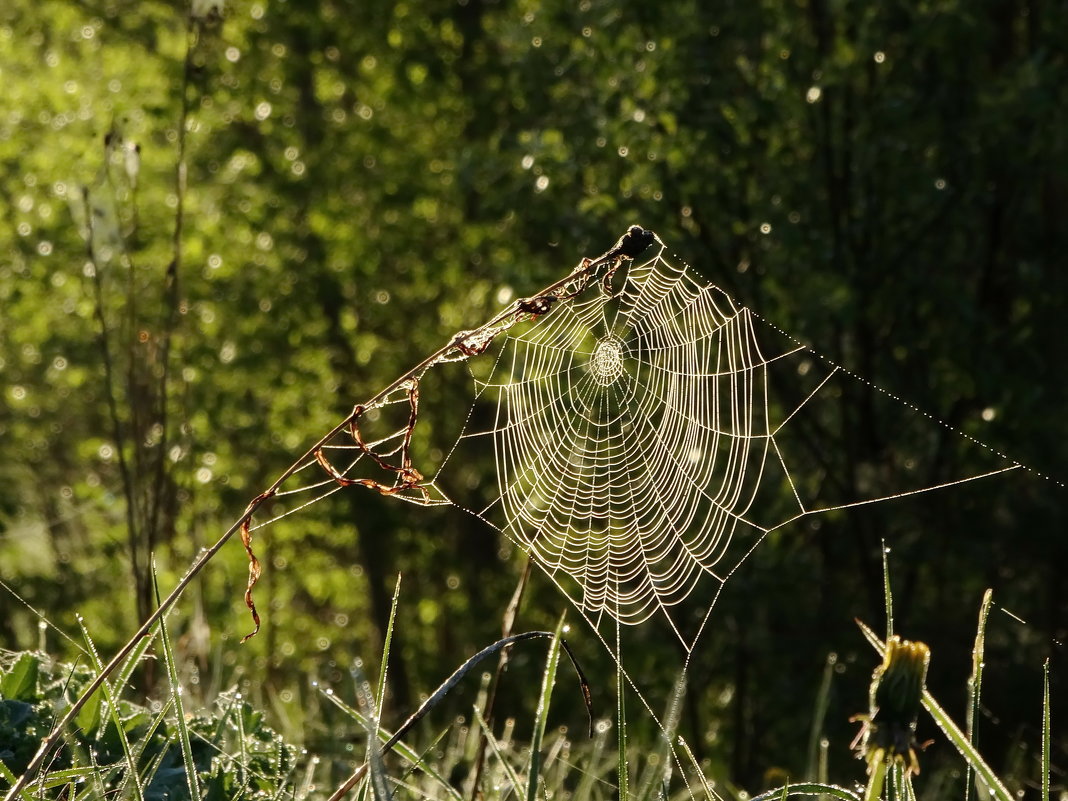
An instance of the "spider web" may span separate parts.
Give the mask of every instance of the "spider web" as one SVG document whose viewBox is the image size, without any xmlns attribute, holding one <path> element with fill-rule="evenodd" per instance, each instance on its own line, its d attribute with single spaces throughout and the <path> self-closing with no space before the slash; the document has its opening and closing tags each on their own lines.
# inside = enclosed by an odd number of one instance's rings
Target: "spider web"
<svg viewBox="0 0 1068 801">
<path fill-rule="evenodd" d="M 926 469 L 926 454 L 941 431 L 904 402 L 869 385 L 879 400 L 897 408 L 902 421 L 893 452 L 860 466 L 858 481 L 839 482 L 819 456 L 827 442 L 811 437 L 825 429 L 845 397 L 867 382 L 839 368 L 667 258 L 662 246 L 652 259 L 630 267 L 614 288 L 595 284 L 529 325 L 516 327 L 502 337 L 488 371 L 471 363 L 477 398 L 467 425 L 433 481 L 443 497 L 500 530 L 533 558 L 599 632 L 602 624 L 637 625 L 657 616 L 667 623 L 688 654 L 694 648 L 723 584 L 766 536 L 802 518 L 921 493 L 1013 470 L 1021 466 L 975 442 L 971 470 L 953 474 Z M 485 499 L 452 489 L 451 468 L 491 451 L 496 459 L 496 493 Z M 703 614 L 676 613 L 702 584 Z"/>
<path fill-rule="evenodd" d="M 354 484 L 421 506 L 455 506 L 500 531 L 535 561 L 589 622 L 621 668 L 622 630 L 654 619 L 668 626 L 689 659 L 726 582 L 766 537 L 802 519 L 932 491 L 1016 470 L 1020 465 L 824 358 L 677 262 L 659 243 L 652 258 L 579 279 L 580 271 L 554 285 L 552 294 L 511 305 L 482 327 L 457 334 L 452 343 L 358 411 L 297 468 L 246 530 L 254 577 L 259 569 L 250 549 L 253 532 Z M 436 459 L 425 443 L 417 460 L 411 455 L 421 391 L 450 365 L 467 365 L 476 395 L 462 428 L 442 443 Z M 865 454 L 849 454 L 851 476 L 845 481 L 835 453 L 836 426 L 861 397 L 894 432 L 893 440 Z M 947 433 L 970 449 L 968 458 L 947 465 L 934 456 Z M 495 482 L 477 472 L 492 453 Z M 434 437 L 445 428 L 435 420 Z"/>
</svg>

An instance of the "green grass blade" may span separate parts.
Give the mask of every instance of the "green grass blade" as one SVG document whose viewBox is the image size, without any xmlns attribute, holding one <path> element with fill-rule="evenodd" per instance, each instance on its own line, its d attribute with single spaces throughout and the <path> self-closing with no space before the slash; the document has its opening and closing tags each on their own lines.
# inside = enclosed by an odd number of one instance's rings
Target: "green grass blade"
<svg viewBox="0 0 1068 801">
<path fill-rule="evenodd" d="M 987 786 L 997 801 L 1015 801 L 1012 795 L 950 717 L 941 707 L 926 688 L 923 693 L 922 703 L 939 727 L 961 754 L 977 775 Z"/>
<path fill-rule="evenodd" d="M 402 575 L 398 574 L 385 636 L 380 664 L 379 677 L 376 698 L 377 709 L 382 710 L 384 706 L 389 659 L 396 615 L 399 601 L 399 595 Z"/>
<path fill-rule="evenodd" d="M 885 783 L 887 767 L 885 760 L 878 760 L 871 766 L 863 798 L 863 801 L 879 801 L 882 795 Z"/>
<path fill-rule="evenodd" d="M 161 767 L 163 762 L 167 755 L 168 749 L 163 747 L 155 756 L 145 771 L 144 776 L 145 784 L 149 786 Z M 167 708 L 171 707 L 168 700 Z"/>
<path fill-rule="evenodd" d="M 375 801 L 391 801 L 387 775 L 385 770 L 379 738 L 381 730 L 379 713 L 370 684 L 364 675 L 358 660 L 353 667 L 353 675 L 355 680 L 358 704 L 363 707 L 366 719 L 367 745 L 367 762 L 369 766 L 370 784 Z"/>
<path fill-rule="evenodd" d="M 140 640 L 116 674 L 113 685 L 120 694 L 129 682 L 134 671 L 140 663 L 145 654 L 157 637 L 159 632 L 159 626 L 154 626 L 147 635 Z"/>
<path fill-rule="evenodd" d="M 1016 801 L 1005 787 L 989 765 L 982 758 L 948 715 L 931 695 L 929 691 L 925 689 L 923 695 L 922 703 L 935 721 L 984 783 L 988 786 L 997 801 Z"/>
<path fill-rule="evenodd" d="M 0 778 L 6 783 L 8 788 L 13 787 L 17 781 L 17 778 L 7 766 L 0 759 Z M 20 792 L 18 797 L 24 801 L 32 801 L 32 796 L 29 790 L 25 789 Z M 34 786 L 40 786 L 36 781 Z"/>
<path fill-rule="evenodd" d="M 625 680 L 621 664 L 617 663 L 616 667 L 617 711 L 617 749 L 618 797 L 619 801 L 629 801 L 629 782 L 627 756 L 627 735 L 625 705 Z"/>
<path fill-rule="evenodd" d="M 1041 792 L 1041 801 L 1049 801 L 1050 797 L 1051 722 L 1049 673 L 1050 665 L 1048 657 L 1043 666 L 1043 711 L 1042 715 Z"/>
<path fill-rule="evenodd" d="M 649 756 L 635 796 L 640 801 L 646 801 L 659 791 L 662 797 L 666 797 L 666 789 L 670 784 L 673 759 L 672 745 L 677 732 L 683 697 L 686 689 L 686 677 L 684 672 L 677 677 L 661 731 L 657 738 L 657 747 Z"/>
<path fill-rule="evenodd" d="M 906 793 L 906 797 L 907 801 L 917 801 L 911 773 L 904 773 L 903 769 L 904 777 L 904 786 Z"/>
<path fill-rule="evenodd" d="M 885 538 L 881 542 L 881 551 L 884 585 L 884 597 L 887 631 L 887 639 L 893 636 L 894 632 L 893 601 L 891 589 L 888 561 L 889 550 L 886 545 Z"/>
<path fill-rule="evenodd" d="M 985 631 L 989 614 L 992 604 L 992 590 L 988 588 L 984 594 L 979 613 L 977 631 L 972 656 L 972 671 L 967 683 L 968 699 L 965 730 L 971 745 L 977 749 L 977 737 L 976 722 L 981 696 L 982 679 L 984 666 L 985 638 Z M 966 768 L 964 801 L 969 801 L 972 787 L 972 771 L 969 763 Z"/>
<path fill-rule="evenodd" d="M 282 765 L 284 761 L 285 745 L 280 737 L 275 740 L 276 749 L 275 754 L 275 762 L 277 766 L 274 778 L 276 789 L 270 801 L 292 801 L 296 799 L 300 801 L 307 798 L 312 788 L 305 786 L 296 786 L 295 779 L 293 788 L 288 787 L 289 780 L 296 772 L 296 763 L 291 761 L 283 773 Z M 318 763 L 317 757 L 309 760 L 309 769 L 306 773 L 306 777 L 313 777 L 314 768 Z"/>
<path fill-rule="evenodd" d="M 561 616 L 553 636 L 542 680 L 542 684 L 536 713 L 534 730 L 532 734 L 528 770 L 527 801 L 536 801 L 541 765 L 541 749 L 548 718 L 548 714 L 561 650 L 561 638 L 566 614 Z"/>
<path fill-rule="evenodd" d="M 170 686 L 171 699 L 175 708 L 176 722 L 186 775 L 187 783 L 192 801 L 201 801 L 201 792 L 197 770 L 192 751 L 189 728 L 186 719 L 178 671 L 166 622 L 166 615 L 162 615 L 159 622 L 164 659 Z M 160 601 L 155 565 L 153 560 L 153 581 L 158 605 Z"/>
<path fill-rule="evenodd" d="M 606 744 L 609 726 L 605 721 L 595 725 L 595 738 L 590 756 L 586 761 L 586 768 L 583 772 L 578 786 L 573 796 L 574 799 L 589 799 L 594 783 L 597 779 L 596 770 L 601 761 Z"/>
<path fill-rule="evenodd" d="M 89 778 L 98 768 L 86 766 L 48 772 L 43 778 L 34 781 L 33 786 L 35 790 L 52 789 L 83 779 Z M 7 767 L 0 761 L 0 777 L 13 785 L 16 778 Z M 28 801 L 33 801 L 34 797 L 29 790 L 24 790 L 20 796 Z"/>
<path fill-rule="evenodd" d="M 827 795 L 843 801 L 862 801 L 862 796 L 846 788 L 835 785 L 810 782 L 791 784 L 784 787 L 773 789 L 754 797 L 749 801 L 772 801 L 781 798 L 784 790 L 787 790 L 787 797 L 800 796 L 814 796 Z"/>
<path fill-rule="evenodd" d="M 123 782 L 132 781 L 136 798 L 140 801 L 144 801 L 144 794 L 136 759 L 132 749 L 124 726 L 120 717 L 118 704 L 109 681 L 105 680 L 102 684 L 101 688 L 108 707 L 110 717 L 116 728 L 122 750 L 127 763 L 127 774 Z M 79 616 L 78 622 L 86 646 L 86 650 L 94 670 L 98 672 L 103 671 L 103 664 L 93 641 L 84 622 Z M 88 702 L 83 709 L 83 713 L 92 708 Z M 82 725 L 81 719 L 75 719 Z"/>
<path fill-rule="evenodd" d="M 145 750 L 163 723 L 171 708 L 172 701 L 168 698 L 161 706 L 161 708 L 150 723 L 138 742 L 133 745 L 133 758 L 135 763 L 140 764 Z M 148 786 L 159 767 L 159 762 L 166 753 L 165 747 L 160 752 L 154 765 L 150 765 L 139 777 L 143 786 Z"/>
<path fill-rule="evenodd" d="M 240 758 L 238 762 L 238 767 L 240 782 L 240 793 L 242 798 L 249 787 L 250 777 L 248 769 L 249 762 L 244 721 L 245 716 L 241 707 L 241 702 L 235 700 L 224 715 L 220 715 L 220 726 L 236 705 L 236 715 L 234 715 L 238 733 L 238 739 L 240 750 Z"/>
<path fill-rule="evenodd" d="M 1 759 L 0 761 L 0 778 L 4 779 L 11 787 L 18 780 Z"/>
<path fill-rule="evenodd" d="M 441 786 L 449 796 L 458 801 L 464 801 L 462 795 L 422 756 L 402 741 L 397 741 L 391 748 L 414 768 L 420 770 Z M 370 720 L 364 715 L 341 700 L 336 693 L 319 688 L 320 694 L 332 703 L 346 715 L 365 728 Z M 378 738 L 384 744 L 392 739 L 394 733 L 379 727 Z"/>
<path fill-rule="evenodd" d="M 236 718 L 234 712 L 237 708 L 240 715 L 240 701 L 238 696 L 228 694 L 226 697 L 216 699 L 219 706 L 219 710 L 215 717 L 216 721 L 215 727 L 211 736 L 211 742 L 217 742 L 222 738 L 225 731 L 230 725 L 231 718 Z M 234 725 L 243 726 L 243 721 L 235 720 Z"/>
<path fill-rule="evenodd" d="M 500 763 L 513 788 L 515 795 L 519 796 L 524 785 L 520 778 L 500 750 L 499 745 L 489 726 L 484 719 L 480 710 L 476 706 L 473 711 L 477 722 L 485 736 L 485 740 L 492 753 Z"/>
<path fill-rule="evenodd" d="M 836 653 L 829 653 L 827 657 L 817 696 L 809 737 L 806 775 L 812 779 L 823 779 L 818 775 L 820 747 L 826 714 L 829 704 L 829 695 L 835 667 L 837 662 L 837 657 Z"/>
<path fill-rule="evenodd" d="M 412 774 L 419 770 L 438 781 L 441 777 L 432 770 L 428 771 L 423 769 L 428 755 L 435 753 L 451 730 L 446 728 L 439 733 L 426 747 L 421 754 L 415 755 L 413 760 L 403 754 L 400 748 L 393 749 L 410 764 L 399 780 L 394 779 L 395 784 L 399 781 L 407 781 Z M 445 785 L 446 792 L 450 789 L 448 785 Z M 384 732 L 380 731 L 380 739 Z M 456 792 L 456 798 L 461 797 Z"/>
<path fill-rule="evenodd" d="M 702 769 L 688 744 L 680 735 L 677 739 L 678 744 L 691 763 L 705 793 L 705 798 L 711 801 L 722 801 L 721 797 L 709 783 Z"/>
<path fill-rule="evenodd" d="M 89 748 L 88 757 L 90 772 L 88 775 L 90 780 L 86 782 L 86 787 L 75 796 L 76 801 L 95 799 L 103 799 L 107 797 L 107 793 L 106 786 L 102 778 L 104 771 L 96 760 L 95 751 Z"/>
<path fill-rule="evenodd" d="M 904 801 L 899 782 L 900 776 L 900 771 L 896 770 L 896 765 L 893 763 L 884 763 L 885 779 L 883 798 L 887 801 Z"/>
<path fill-rule="evenodd" d="M 563 646 L 559 637 L 544 631 L 532 631 L 503 638 L 488 646 L 469 658 L 458 668 L 402 723 L 400 727 L 382 746 L 382 751 L 387 752 L 453 689 L 473 668 L 486 658 L 513 644 L 533 639 L 548 638 Z M 340 786 L 331 797 L 339 799 L 359 782 L 367 768 L 366 762 Z M 588 697 L 588 688 L 580 674 L 580 681 L 583 681 L 584 695 Z"/>
</svg>

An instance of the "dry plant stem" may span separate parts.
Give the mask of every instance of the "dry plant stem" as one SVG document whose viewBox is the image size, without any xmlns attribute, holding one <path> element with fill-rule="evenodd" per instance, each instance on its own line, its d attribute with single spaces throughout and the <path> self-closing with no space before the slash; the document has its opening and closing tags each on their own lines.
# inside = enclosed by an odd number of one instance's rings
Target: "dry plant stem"
<svg viewBox="0 0 1068 801">
<path fill-rule="evenodd" d="M 92 284 L 94 291 L 94 313 L 100 327 L 99 341 L 104 375 L 104 386 L 110 424 L 116 445 L 115 450 L 126 506 L 125 514 L 130 548 L 131 564 L 134 580 L 138 583 L 140 567 L 137 544 L 135 510 L 135 498 L 130 467 L 127 461 L 124 444 L 126 437 L 118 408 L 115 371 L 111 356 L 112 346 L 110 342 L 109 329 L 105 312 L 101 270 L 95 259 L 94 247 L 96 232 L 87 188 L 85 194 L 87 210 L 87 238 L 86 242 L 88 263 L 92 265 Z"/>
<path fill-rule="evenodd" d="M 190 89 L 194 64 L 194 52 L 199 42 L 200 29 L 196 18 L 190 13 L 187 18 L 186 47 L 181 88 L 181 109 L 178 128 L 178 150 L 175 171 L 175 193 L 177 201 L 172 239 L 172 260 L 166 272 L 164 283 L 160 363 L 162 367 L 157 386 L 158 404 L 157 417 L 161 432 L 161 438 L 157 448 L 154 483 L 157 491 L 152 494 L 148 518 L 148 532 L 158 532 L 164 501 L 162 490 L 165 484 L 166 462 L 165 455 L 168 450 L 169 416 L 168 393 L 172 372 L 171 358 L 180 311 L 180 280 L 183 269 L 183 238 L 185 226 L 185 198 L 187 186 L 187 167 L 186 156 L 188 119 L 190 114 Z"/>
<path fill-rule="evenodd" d="M 391 394 L 423 374 L 427 369 L 446 360 L 475 334 L 492 330 L 521 312 L 520 301 L 516 301 L 475 331 L 458 333 L 445 345 L 394 381 L 366 402 L 358 406 L 281 474 L 267 490 L 252 500 L 241 517 L 232 524 L 220 538 L 194 561 L 186 574 L 128 641 L 103 668 L 98 675 L 75 701 L 42 744 L 24 772 L 4 797 L 4 801 L 14 801 L 38 773 L 48 755 L 62 739 L 66 729 L 89 699 L 112 673 L 130 654 L 138 643 L 176 602 L 185 589 L 204 567 L 243 526 L 247 525 L 260 506 L 277 492 L 281 485 L 335 436 L 348 428 L 356 418 L 358 409 L 372 408 Z M 610 250 L 593 260 L 585 259 L 566 277 L 541 290 L 535 297 L 554 295 L 577 281 L 584 281 L 594 276 L 603 267 L 635 256 L 624 245 L 625 236 Z"/>
<path fill-rule="evenodd" d="M 524 569 L 505 614 L 502 627 L 502 637 L 506 638 L 512 635 L 515 621 L 529 578 L 534 559 L 530 555 L 525 563 Z M 484 713 L 484 721 L 492 727 L 492 717 L 496 694 L 501 678 L 509 660 L 510 648 L 501 650 L 496 669 L 489 686 Z M 485 732 L 480 730 L 479 742 L 476 754 L 473 778 L 471 786 L 471 800 L 476 801 L 479 795 L 479 787 L 484 766 L 485 754 L 488 745 Z"/>
</svg>

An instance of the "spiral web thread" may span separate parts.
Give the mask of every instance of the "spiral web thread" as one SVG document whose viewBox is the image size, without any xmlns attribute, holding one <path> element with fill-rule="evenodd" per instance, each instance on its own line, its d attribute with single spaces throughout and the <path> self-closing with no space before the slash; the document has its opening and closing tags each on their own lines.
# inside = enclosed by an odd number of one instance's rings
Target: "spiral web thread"
<svg viewBox="0 0 1068 801">
<path fill-rule="evenodd" d="M 662 247 L 651 260 L 631 267 L 617 292 L 596 285 L 524 328 L 508 331 L 490 376 L 476 380 L 479 403 L 493 406 L 492 425 L 480 428 L 470 422 L 433 482 L 449 497 L 447 477 L 455 451 L 470 447 L 495 453 L 498 492 L 486 505 L 463 507 L 510 537 L 538 563 L 596 627 L 606 618 L 630 626 L 662 614 L 688 653 L 694 647 L 721 586 L 768 533 L 808 515 L 915 494 L 1019 468 L 1000 455 L 994 469 L 927 485 L 912 476 L 837 502 L 820 502 L 795 478 L 791 427 L 818 400 L 825 400 L 834 382 L 854 378 L 736 303 L 719 288 L 699 282 L 686 267 L 669 264 Z M 703 614 L 684 626 L 673 613 L 704 580 L 715 587 Z"/>
</svg>

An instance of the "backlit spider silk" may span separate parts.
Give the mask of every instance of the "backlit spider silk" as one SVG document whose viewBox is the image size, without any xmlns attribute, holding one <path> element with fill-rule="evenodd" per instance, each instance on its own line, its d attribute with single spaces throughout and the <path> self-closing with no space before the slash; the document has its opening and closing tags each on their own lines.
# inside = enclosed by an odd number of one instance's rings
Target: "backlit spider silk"
<svg viewBox="0 0 1068 801">
<path fill-rule="evenodd" d="M 976 475 L 924 485 L 920 474 L 881 475 L 861 486 L 836 491 L 812 475 L 814 460 L 795 431 L 811 424 L 841 392 L 840 382 L 857 380 L 668 259 L 662 248 L 651 259 L 620 271 L 612 282 L 595 282 L 531 324 L 513 328 L 497 342 L 492 371 L 479 373 L 472 361 L 482 421 L 470 423 L 434 482 L 447 497 L 504 532 L 536 561 L 596 626 L 605 617 L 635 625 L 661 613 L 688 650 L 695 643 L 708 614 L 680 622 L 675 612 L 701 584 L 710 585 L 709 599 L 767 533 L 809 515 L 927 490 L 1015 468 L 1010 464 Z M 449 492 L 452 464 L 472 451 L 495 454 L 496 493 L 467 505 Z"/>
<path fill-rule="evenodd" d="M 903 401 L 836 366 L 666 256 L 655 235 L 633 226 L 614 248 L 596 260 L 587 260 L 534 297 L 515 301 L 477 329 L 456 333 L 443 347 L 352 413 L 286 474 L 307 478 L 275 487 L 252 503 L 282 502 L 274 518 L 246 522 L 242 534 L 252 562 L 247 604 L 260 567 L 251 550 L 252 532 L 347 487 L 361 487 L 417 505 L 456 505 L 503 532 L 541 567 L 599 631 L 602 620 L 637 625 L 656 615 L 666 621 L 687 651 L 692 650 L 725 581 L 768 534 L 808 516 L 932 490 L 1015 469 L 1020 466 L 974 442 L 988 466 L 962 475 L 923 466 L 922 453 L 931 441 L 931 427 Z M 457 363 L 466 364 L 475 382 L 475 402 L 458 439 L 442 442 L 437 471 L 412 456 L 424 378 Z M 843 399 L 859 388 L 879 405 L 898 436 L 892 453 L 852 466 L 852 480 L 840 481 L 827 454 L 825 431 L 842 415 Z M 646 261 L 629 261 L 655 240 L 654 256 Z M 492 454 L 495 476 L 477 472 Z"/>
</svg>

